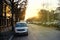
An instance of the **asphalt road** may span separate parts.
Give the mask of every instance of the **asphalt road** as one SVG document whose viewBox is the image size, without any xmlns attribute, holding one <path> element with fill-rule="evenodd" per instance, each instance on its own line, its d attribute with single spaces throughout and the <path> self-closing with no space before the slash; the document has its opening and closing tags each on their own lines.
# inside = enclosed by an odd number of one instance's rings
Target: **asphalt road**
<svg viewBox="0 0 60 40">
<path fill-rule="evenodd" d="M 32 24 L 28 24 L 29 28 L 29 32 L 28 36 L 13 36 L 13 40 L 60 40 L 60 31 L 56 30 L 52 28 L 40 26 Z"/>
</svg>

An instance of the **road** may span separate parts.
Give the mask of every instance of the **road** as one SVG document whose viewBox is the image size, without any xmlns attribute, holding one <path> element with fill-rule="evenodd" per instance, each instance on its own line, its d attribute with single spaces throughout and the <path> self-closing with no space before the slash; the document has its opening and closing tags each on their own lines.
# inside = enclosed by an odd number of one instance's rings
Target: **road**
<svg viewBox="0 0 60 40">
<path fill-rule="evenodd" d="M 14 35 L 13 40 L 60 40 L 60 31 L 56 30 L 52 28 L 40 26 L 32 24 L 28 24 L 29 28 L 29 35 L 27 36 L 15 36 Z"/>
</svg>

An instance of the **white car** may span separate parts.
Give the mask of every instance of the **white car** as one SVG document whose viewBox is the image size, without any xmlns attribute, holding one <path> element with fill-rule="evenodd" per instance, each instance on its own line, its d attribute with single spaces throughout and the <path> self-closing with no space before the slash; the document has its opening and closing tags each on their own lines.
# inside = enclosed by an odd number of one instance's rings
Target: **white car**
<svg viewBox="0 0 60 40">
<path fill-rule="evenodd" d="M 26 22 L 17 22 L 15 27 L 14 27 L 16 35 L 17 33 L 21 34 L 19 33 L 23 33 L 27 35 L 28 35 L 28 27 Z"/>
</svg>

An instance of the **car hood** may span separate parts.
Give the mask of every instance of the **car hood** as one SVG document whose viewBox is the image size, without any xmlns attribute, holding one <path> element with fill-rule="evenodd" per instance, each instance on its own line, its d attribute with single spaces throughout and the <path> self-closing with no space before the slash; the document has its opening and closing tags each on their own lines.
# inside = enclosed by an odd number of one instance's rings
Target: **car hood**
<svg viewBox="0 0 60 40">
<path fill-rule="evenodd" d="M 15 27 L 15 29 L 28 29 L 28 27 Z"/>
</svg>

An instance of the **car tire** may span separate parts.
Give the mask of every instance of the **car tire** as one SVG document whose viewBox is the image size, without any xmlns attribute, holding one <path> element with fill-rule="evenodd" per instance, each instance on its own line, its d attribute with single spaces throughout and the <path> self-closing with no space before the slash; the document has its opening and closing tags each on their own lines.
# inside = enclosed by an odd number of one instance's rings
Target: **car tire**
<svg viewBox="0 0 60 40">
<path fill-rule="evenodd" d="M 26 32 L 25 35 L 28 36 L 28 32 Z"/>
</svg>

